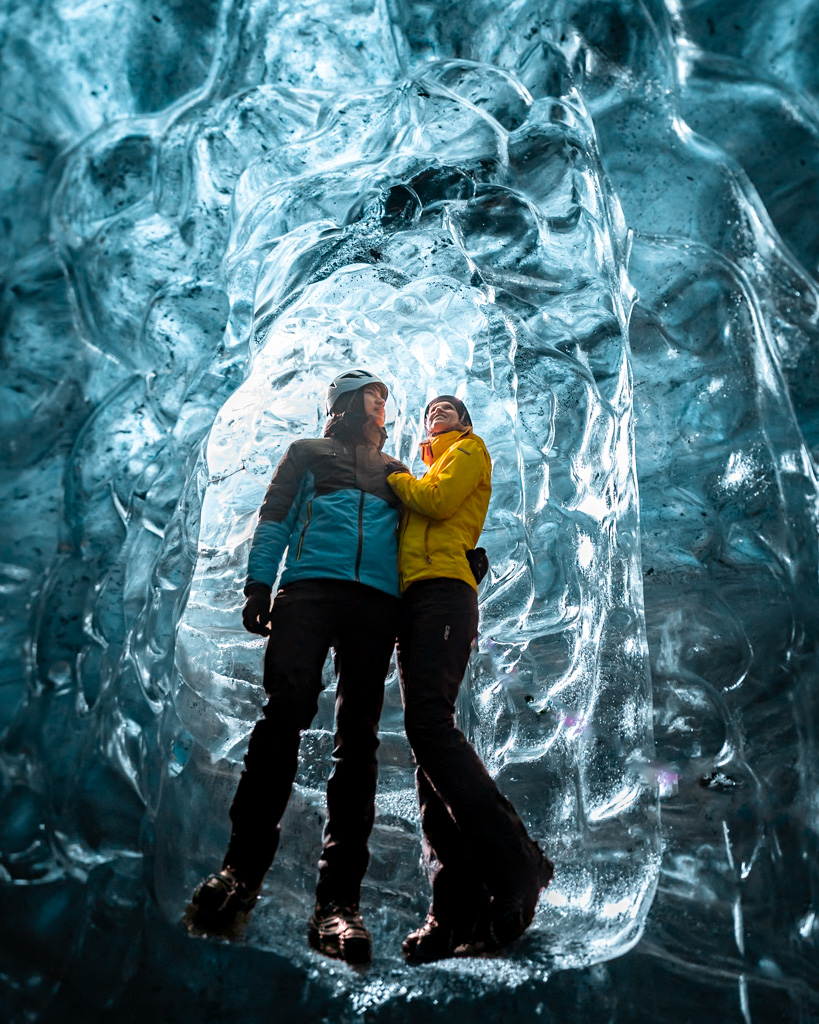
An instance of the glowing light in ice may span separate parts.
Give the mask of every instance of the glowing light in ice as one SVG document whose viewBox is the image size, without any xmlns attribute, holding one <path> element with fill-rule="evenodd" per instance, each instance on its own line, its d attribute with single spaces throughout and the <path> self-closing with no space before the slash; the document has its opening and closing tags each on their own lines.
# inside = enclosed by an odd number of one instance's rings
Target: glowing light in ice
<svg viewBox="0 0 819 1024">
<path fill-rule="evenodd" d="M 582 569 L 588 569 L 592 564 L 594 557 L 594 546 L 591 538 L 584 534 L 581 537 L 578 547 L 577 557 L 578 563 Z"/>
</svg>

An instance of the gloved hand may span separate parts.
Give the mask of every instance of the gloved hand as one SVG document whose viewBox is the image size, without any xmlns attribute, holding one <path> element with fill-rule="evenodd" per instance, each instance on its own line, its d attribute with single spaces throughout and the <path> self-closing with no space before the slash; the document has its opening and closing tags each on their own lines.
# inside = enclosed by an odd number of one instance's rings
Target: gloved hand
<svg viewBox="0 0 819 1024">
<path fill-rule="evenodd" d="M 384 466 L 385 476 L 389 477 L 392 473 L 409 473 L 409 471 L 405 465 L 396 459 L 388 457 L 384 461 Z"/>
<path fill-rule="evenodd" d="M 466 557 L 468 561 L 472 572 L 477 584 L 480 584 L 483 579 L 486 575 L 489 569 L 489 563 L 487 554 L 484 548 L 480 547 L 466 551 Z"/>
<path fill-rule="evenodd" d="M 243 626 L 249 632 L 263 636 L 270 636 L 271 587 L 261 583 L 252 583 L 245 588 L 246 600 L 242 613 Z"/>
</svg>

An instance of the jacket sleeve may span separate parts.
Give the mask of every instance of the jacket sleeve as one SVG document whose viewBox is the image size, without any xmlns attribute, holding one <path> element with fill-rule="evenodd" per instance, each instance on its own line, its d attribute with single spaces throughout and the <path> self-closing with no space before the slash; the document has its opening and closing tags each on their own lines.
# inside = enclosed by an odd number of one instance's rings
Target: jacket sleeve
<svg viewBox="0 0 819 1024">
<path fill-rule="evenodd" d="M 291 445 L 275 470 L 262 504 L 249 555 L 246 589 L 254 584 L 263 583 L 271 588 L 275 581 L 280 563 L 296 521 L 304 480 L 295 446 Z"/>
<path fill-rule="evenodd" d="M 428 474 L 418 480 L 408 473 L 394 473 L 388 477 L 388 483 L 407 508 L 433 519 L 446 519 L 453 515 L 464 500 L 478 485 L 484 466 L 484 457 L 480 447 L 467 438 L 456 443 L 449 449 L 433 479 Z"/>
</svg>

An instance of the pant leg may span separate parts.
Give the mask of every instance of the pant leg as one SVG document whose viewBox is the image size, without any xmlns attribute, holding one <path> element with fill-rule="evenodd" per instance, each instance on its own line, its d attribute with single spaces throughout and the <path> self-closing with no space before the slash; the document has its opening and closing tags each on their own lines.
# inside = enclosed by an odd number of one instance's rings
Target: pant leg
<svg viewBox="0 0 819 1024">
<path fill-rule="evenodd" d="M 422 829 L 427 850 L 432 891 L 432 911 L 439 920 L 457 922 L 460 926 L 478 919 L 487 908 L 489 896 L 481 877 L 481 873 L 469 841 L 438 794 L 423 768 L 417 767 L 416 772 L 416 787 L 418 796 Z M 414 603 L 410 594 L 410 601 L 404 606 L 399 653 L 402 671 L 402 690 L 406 707 L 405 674 L 412 648 L 412 610 Z M 410 718 L 413 716 L 413 697 L 410 701 Z M 454 725 L 454 699 L 452 715 Z"/>
<path fill-rule="evenodd" d="M 361 883 L 369 860 L 368 841 L 374 821 L 377 768 L 378 727 L 383 704 L 384 684 L 397 634 L 399 600 L 362 584 L 350 584 L 341 625 L 335 644 L 335 663 L 338 680 L 334 764 L 327 786 L 327 815 L 316 896 L 319 907 L 334 901 L 351 905 L 359 903 Z"/>
<path fill-rule="evenodd" d="M 460 928 L 468 928 L 486 913 L 489 903 L 489 894 L 484 884 L 479 866 L 469 842 L 422 768 L 416 768 L 416 782 L 422 825 L 428 857 L 432 892 L 432 910 L 438 920 L 451 922 Z"/>
<path fill-rule="evenodd" d="M 526 830 L 510 802 L 502 795 L 477 754 L 454 723 L 455 702 L 478 627 L 477 597 L 473 589 L 462 581 L 441 579 L 414 583 L 404 595 L 399 640 L 399 656 L 403 682 L 407 736 L 419 766 L 461 833 L 465 844 L 459 847 L 440 813 L 426 819 L 434 831 L 426 836 L 445 868 L 460 866 L 448 863 L 449 857 L 463 858 L 469 850 L 490 892 L 493 880 L 531 859 L 530 843 Z"/>
<path fill-rule="evenodd" d="M 262 717 L 253 729 L 239 783 L 230 810 L 232 834 L 223 865 L 232 867 L 252 888 L 259 885 L 272 862 L 279 842 L 281 820 L 291 793 L 297 769 L 301 730 L 308 728 L 316 713 L 323 665 L 332 641 L 334 625 L 331 605 L 320 585 L 305 582 L 293 584 L 279 591 L 274 600 L 271 616 L 271 632 L 265 652 L 264 686 L 269 698 Z"/>
</svg>

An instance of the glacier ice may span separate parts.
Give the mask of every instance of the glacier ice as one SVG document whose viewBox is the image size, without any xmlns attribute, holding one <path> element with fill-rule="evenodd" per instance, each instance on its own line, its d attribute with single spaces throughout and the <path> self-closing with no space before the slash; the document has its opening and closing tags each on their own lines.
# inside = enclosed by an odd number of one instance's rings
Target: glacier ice
<svg viewBox="0 0 819 1024">
<path fill-rule="evenodd" d="M 254 308 L 251 369 L 217 415 L 208 439 L 198 559 L 176 646 L 181 679 L 173 695 L 181 726 L 224 774 L 226 759 L 234 767 L 259 708 L 259 642 L 244 638 L 237 618 L 250 535 L 268 479 L 292 437 L 320 434 L 320 401 L 335 365 L 367 365 L 391 384 L 393 419 L 387 426 L 400 458 L 410 461 L 419 441 L 419 409 L 456 381 L 496 461 L 492 505 L 483 537 L 494 569 L 482 601 L 482 644 L 472 667 L 466 712 L 472 736 L 509 794 L 528 805 L 528 824 L 565 864 L 551 888 L 530 957 L 567 965 L 609 955 L 635 941 L 656 883 L 658 848 L 646 656 L 639 577 L 630 393 L 623 298 L 631 296 L 610 237 L 599 171 L 583 152 L 592 131 L 579 114 L 550 99 L 535 104 L 523 88 L 517 93 L 520 130 L 510 134 L 453 91 L 514 84 L 511 77 L 451 61 L 425 66 L 423 77 L 346 103 L 344 133 L 357 140 L 358 160 L 323 171 L 341 122 L 330 116 L 244 173 L 234 195 L 234 229 L 226 261 L 236 272 L 230 307 Z M 390 709 L 382 731 L 390 774 L 383 775 L 377 829 L 417 832 L 412 761 L 402 731 L 397 681 L 392 676 Z M 379 834 L 370 874 L 379 891 L 387 883 L 408 927 L 423 909 L 415 897 L 424 882 Z M 537 205 L 510 184 L 544 140 L 567 155 L 552 188 Z M 332 730 L 331 702 L 304 740 L 306 749 L 326 756 L 317 766 L 306 757 L 300 799 L 319 816 Z M 180 803 L 167 785 L 158 861 L 179 871 Z M 183 893 L 224 845 L 225 810 L 213 845 L 196 818 L 186 820 L 180 832 L 199 836 Z M 301 867 L 297 891 L 310 894 L 314 873 L 314 834 L 286 854 Z M 205 767 L 178 783 L 181 792 L 211 784 Z M 295 164 L 303 176 L 281 181 L 282 168 Z M 259 267 L 247 293 L 248 265 Z M 161 892 L 173 904 L 170 878 Z"/>
<path fill-rule="evenodd" d="M 460 1008 L 468 1018 L 809 1021 L 819 1014 L 816 944 L 817 317 L 817 5 L 638 0 L 532 2 L 376 0 L 81 3 L 50 0 L 2 11 L 4 160 L 3 500 L 0 849 L 6 921 L 0 1002 L 5 1020 L 228 1019 L 403 1020 Z M 408 971 L 397 956 L 401 936 L 426 905 L 416 814 L 394 675 L 383 720 L 379 804 L 365 904 L 379 948 L 367 975 L 321 961 L 302 945 L 319 844 L 332 710 L 330 686 L 309 734 L 279 856 L 253 924 L 238 947 L 190 940 L 176 924 L 192 882 L 221 855 L 243 742 L 260 706 L 260 641 L 239 630 L 240 584 L 254 515 L 276 457 L 291 438 L 317 433 L 324 382 L 346 363 L 368 364 L 392 382 L 390 443 L 405 460 L 414 457 L 421 407 L 433 391 L 459 389 L 495 457 L 493 502 L 484 538 L 494 566 L 482 593 L 481 639 L 458 710 L 466 730 L 559 866 L 530 935 L 505 957 Z"/>
</svg>

